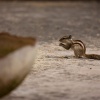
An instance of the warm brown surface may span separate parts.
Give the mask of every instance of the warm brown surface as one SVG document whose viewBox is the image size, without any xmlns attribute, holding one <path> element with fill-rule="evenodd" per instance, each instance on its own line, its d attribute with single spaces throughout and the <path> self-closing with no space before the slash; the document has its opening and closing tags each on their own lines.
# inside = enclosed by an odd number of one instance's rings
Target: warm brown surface
<svg viewBox="0 0 100 100">
<path fill-rule="evenodd" d="M 34 45 L 35 43 L 35 39 L 33 38 L 28 37 L 30 38 L 28 38 L 15 36 L 13 35 L 8 34 L 10 33 L 5 32 L 1 32 L 0 35 L 0 58 L 1 58 L 14 51 L 24 46 L 29 45 Z"/>
</svg>

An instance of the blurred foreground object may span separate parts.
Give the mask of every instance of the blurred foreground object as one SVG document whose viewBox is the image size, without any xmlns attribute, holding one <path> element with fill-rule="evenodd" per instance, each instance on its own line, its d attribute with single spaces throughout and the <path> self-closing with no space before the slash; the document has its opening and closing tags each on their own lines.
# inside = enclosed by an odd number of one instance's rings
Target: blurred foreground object
<svg viewBox="0 0 100 100">
<path fill-rule="evenodd" d="M 11 35 L 8 33 L 3 32 L 1 33 L 0 34 L 0 97 L 2 97 L 9 93 L 19 85 L 24 79 L 28 73 L 29 73 L 32 66 L 34 62 L 36 52 L 35 48 L 35 44 L 36 42 L 35 38 L 25 37 L 20 37 L 12 35 Z"/>
</svg>

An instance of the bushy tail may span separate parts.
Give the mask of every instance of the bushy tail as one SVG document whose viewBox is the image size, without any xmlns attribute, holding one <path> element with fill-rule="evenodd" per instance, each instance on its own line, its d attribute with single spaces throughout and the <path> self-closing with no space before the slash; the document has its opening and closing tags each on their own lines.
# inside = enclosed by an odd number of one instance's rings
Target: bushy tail
<svg viewBox="0 0 100 100">
<path fill-rule="evenodd" d="M 100 60 L 100 55 L 94 54 L 85 54 L 85 57 L 91 59 L 93 59 Z"/>
</svg>

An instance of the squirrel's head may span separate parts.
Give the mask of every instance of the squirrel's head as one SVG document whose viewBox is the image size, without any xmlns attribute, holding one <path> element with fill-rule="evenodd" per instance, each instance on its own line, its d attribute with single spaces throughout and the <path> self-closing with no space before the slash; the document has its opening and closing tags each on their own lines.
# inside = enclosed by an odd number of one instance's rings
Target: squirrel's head
<svg viewBox="0 0 100 100">
<path fill-rule="evenodd" d="M 66 46 L 66 49 L 69 50 L 70 49 L 72 45 L 72 40 L 71 42 L 72 36 L 70 35 L 68 36 L 64 36 L 59 40 L 60 42 L 60 44 L 58 45 L 62 46 Z"/>
<path fill-rule="evenodd" d="M 62 42 L 66 40 L 68 40 L 72 39 L 72 35 L 68 35 L 70 36 L 64 36 L 58 41 Z"/>
</svg>

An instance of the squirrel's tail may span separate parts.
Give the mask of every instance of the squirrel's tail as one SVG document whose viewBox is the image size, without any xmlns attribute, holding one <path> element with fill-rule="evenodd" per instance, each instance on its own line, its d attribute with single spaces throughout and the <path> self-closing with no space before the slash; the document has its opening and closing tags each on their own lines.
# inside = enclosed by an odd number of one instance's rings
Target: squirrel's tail
<svg viewBox="0 0 100 100">
<path fill-rule="evenodd" d="M 94 54 L 85 54 L 85 57 L 91 59 L 93 59 L 100 60 L 100 55 Z"/>
</svg>

